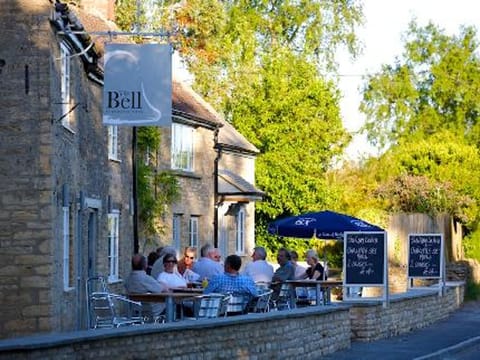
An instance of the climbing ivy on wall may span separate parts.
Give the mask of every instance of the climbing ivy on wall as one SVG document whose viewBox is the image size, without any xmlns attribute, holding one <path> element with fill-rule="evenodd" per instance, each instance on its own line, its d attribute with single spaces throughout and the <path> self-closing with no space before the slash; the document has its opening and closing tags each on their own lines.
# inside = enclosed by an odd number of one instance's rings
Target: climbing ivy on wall
<svg viewBox="0 0 480 360">
<path fill-rule="evenodd" d="M 180 198 L 180 191 L 177 179 L 173 174 L 168 171 L 158 171 L 158 152 L 161 142 L 160 129 L 156 127 L 139 127 L 137 133 L 137 154 L 136 158 L 137 170 L 137 191 L 139 211 L 140 229 L 141 234 L 147 239 L 164 234 L 165 226 L 161 220 L 168 212 L 169 206 Z"/>
</svg>

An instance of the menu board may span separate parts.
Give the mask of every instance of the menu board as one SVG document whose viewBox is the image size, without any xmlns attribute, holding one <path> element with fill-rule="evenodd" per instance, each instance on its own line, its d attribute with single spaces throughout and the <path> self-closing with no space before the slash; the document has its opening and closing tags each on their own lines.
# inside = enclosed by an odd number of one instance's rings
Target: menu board
<svg viewBox="0 0 480 360">
<path fill-rule="evenodd" d="M 440 278 L 442 274 L 441 269 L 442 264 L 441 259 L 442 252 L 443 234 L 409 234 L 409 247 L 408 270 L 408 277 Z"/>
<path fill-rule="evenodd" d="M 344 242 L 344 263 L 345 285 L 383 285 L 385 281 L 384 279 L 386 255 L 385 253 L 386 249 L 385 245 L 386 235 L 384 232 L 356 232 L 350 233 L 346 232 Z"/>
</svg>

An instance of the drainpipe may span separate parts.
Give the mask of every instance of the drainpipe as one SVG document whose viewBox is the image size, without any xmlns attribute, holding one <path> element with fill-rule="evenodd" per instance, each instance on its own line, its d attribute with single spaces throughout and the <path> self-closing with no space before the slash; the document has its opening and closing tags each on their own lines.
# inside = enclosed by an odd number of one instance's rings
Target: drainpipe
<svg viewBox="0 0 480 360">
<path fill-rule="evenodd" d="M 218 183 L 218 171 L 219 161 L 221 157 L 221 149 L 218 143 L 218 139 L 219 127 L 217 126 L 214 132 L 214 148 L 216 151 L 216 156 L 214 162 L 214 220 L 214 247 L 218 248 L 218 221 L 219 223 L 218 214 L 218 210 L 220 203 L 219 204 Z"/>
<path fill-rule="evenodd" d="M 133 126 L 132 145 L 132 162 L 133 184 L 133 190 L 132 188 L 133 196 L 133 248 L 134 254 L 139 252 L 138 226 L 138 201 L 137 194 L 138 180 L 136 159 L 137 147 L 137 127 Z"/>
</svg>

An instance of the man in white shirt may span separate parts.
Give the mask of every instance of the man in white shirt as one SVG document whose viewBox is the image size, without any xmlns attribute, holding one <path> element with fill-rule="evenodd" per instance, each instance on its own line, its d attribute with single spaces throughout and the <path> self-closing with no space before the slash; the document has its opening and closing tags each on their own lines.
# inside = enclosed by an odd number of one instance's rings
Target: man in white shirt
<svg viewBox="0 0 480 360">
<path fill-rule="evenodd" d="M 255 247 L 252 256 L 253 261 L 247 264 L 242 274 L 250 276 L 255 282 L 261 282 L 270 283 L 272 279 L 274 272 L 273 266 L 269 264 L 266 260 L 266 256 L 267 256 L 265 248 L 259 246 Z"/>
<path fill-rule="evenodd" d="M 224 270 L 223 265 L 219 261 L 220 252 L 210 244 L 207 244 L 202 247 L 200 251 L 201 257 L 198 261 L 194 263 L 192 271 L 199 275 L 199 280 L 205 279 L 209 280 L 215 275 L 219 274 L 223 274 Z"/>
</svg>

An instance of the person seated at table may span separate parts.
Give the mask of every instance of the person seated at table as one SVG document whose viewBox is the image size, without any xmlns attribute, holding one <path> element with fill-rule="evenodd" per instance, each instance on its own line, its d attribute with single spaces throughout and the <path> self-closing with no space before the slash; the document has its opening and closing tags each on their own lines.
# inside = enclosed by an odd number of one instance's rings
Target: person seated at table
<svg viewBox="0 0 480 360">
<path fill-rule="evenodd" d="M 320 264 L 318 255 L 316 251 L 312 249 L 311 249 L 307 251 L 306 256 L 306 261 L 309 266 L 306 271 L 304 278 L 306 278 L 314 280 L 326 280 L 326 273 L 325 275 L 324 273 L 324 269 L 322 265 Z"/>
<path fill-rule="evenodd" d="M 210 243 L 208 243 L 201 247 L 200 252 L 201 256 L 199 260 L 195 262 L 192 269 L 195 273 L 199 275 L 199 280 L 203 280 L 205 279 L 210 280 L 214 276 L 218 274 L 222 274 L 224 270 L 220 262 L 216 261 L 219 259 L 219 255 L 218 249 L 214 248 Z"/>
<path fill-rule="evenodd" d="M 193 267 L 196 253 L 196 249 L 193 247 L 185 247 L 184 254 L 183 258 L 178 261 L 177 268 L 178 272 L 187 280 L 187 283 L 197 282 L 201 277 L 193 271 Z"/>
<path fill-rule="evenodd" d="M 295 279 L 304 279 L 305 277 L 306 267 L 302 266 L 303 265 L 298 264 L 298 253 L 295 251 L 293 250 L 290 252 L 291 256 L 291 261 L 294 266 L 295 270 L 294 280 Z"/>
<path fill-rule="evenodd" d="M 157 278 L 157 281 L 164 285 L 169 289 L 176 288 L 187 288 L 187 283 L 183 276 L 179 274 L 176 269 L 177 261 L 175 255 L 170 254 L 166 254 L 163 258 L 164 271 L 159 274 Z"/>
<path fill-rule="evenodd" d="M 177 252 L 175 248 L 172 246 L 166 246 L 157 249 L 157 252 L 160 251 L 158 259 L 155 262 L 152 268 L 151 275 L 155 279 L 157 279 L 160 273 L 164 271 L 163 259 L 165 255 L 170 254 L 175 256 L 176 257 Z"/>
<path fill-rule="evenodd" d="M 146 273 L 149 275 L 151 275 L 152 269 L 155 262 L 158 258 L 159 256 L 157 252 L 155 251 L 153 251 L 149 253 L 147 260 L 147 266 Z"/>
<path fill-rule="evenodd" d="M 124 285 L 127 293 L 132 294 L 155 293 L 160 293 L 166 291 L 167 287 L 157 281 L 146 273 L 147 263 L 147 259 L 142 254 L 135 254 L 132 256 L 131 263 L 132 270 L 127 278 Z M 143 304 L 141 308 L 145 308 L 146 315 L 151 315 L 153 319 L 158 316 L 163 312 L 165 308 L 164 304 Z"/>
<path fill-rule="evenodd" d="M 280 266 L 274 273 L 272 278 L 272 282 L 284 282 L 287 280 L 294 280 L 295 271 L 294 267 L 291 261 L 291 256 L 288 250 L 284 248 L 279 248 L 277 255 L 277 261 Z"/>
<path fill-rule="evenodd" d="M 229 293 L 233 295 L 244 295 L 249 297 L 253 297 L 257 296 L 257 290 L 253 279 L 249 276 L 240 274 L 239 271 L 242 263 L 241 258 L 237 255 L 230 255 L 225 259 L 224 266 L 224 273 L 216 275 L 212 277 L 204 291 L 205 294 L 214 293 Z"/>
<path fill-rule="evenodd" d="M 272 279 L 272 283 L 271 288 L 273 291 L 272 296 L 273 300 L 279 299 L 278 298 L 282 284 L 283 283 L 288 280 L 293 280 L 295 275 L 295 270 L 293 265 L 291 262 L 291 256 L 289 251 L 284 248 L 280 248 L 277 253 L 277 261 L 280 266 L 274 273 Z"/>
<path fill-rule="evenodd" d="M 252 259 L 253 261 L 247 264 L 241 274 L 249 276 L 257 283 L 270 283 L 272 279 L 274 271 L 273 266 L 269 264 L 266 260 L 267 254 L 265 248 L 260 246 L 258 246 L 253 249 Z"/>
</svg>

